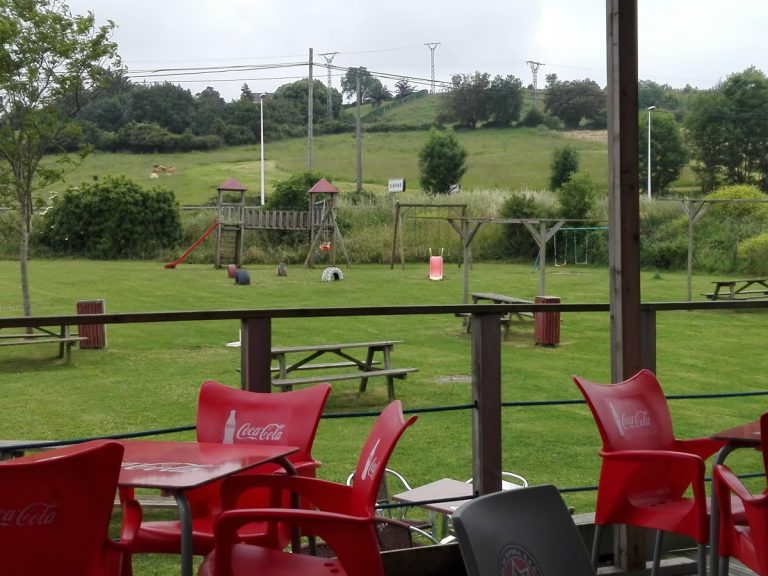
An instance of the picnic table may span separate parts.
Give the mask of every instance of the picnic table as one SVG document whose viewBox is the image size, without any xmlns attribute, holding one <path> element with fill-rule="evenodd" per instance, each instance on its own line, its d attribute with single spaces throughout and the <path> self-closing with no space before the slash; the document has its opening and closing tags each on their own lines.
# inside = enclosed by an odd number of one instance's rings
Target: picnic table
<svg viewBox="0 0 768 576">
<path fill-rule="evenodd" d="M 87 339 L 87 337 L 71 334 L 69 325 L 61 325 L 58 331 L 42 327 L 35 327 L 32 332 L 26 333 L 4 333 L 0 332 L 0 347 L 9 346 L 43 344 L 55 343 L 59 345 L 59 358 L 65 358 L 65 361 L 69 362 L 71 355 L 71 348 L 74 343 Z"/>
<path fill-rule="evenodd" d="M 273 347 L 271 351 L 272 360 L 278 364 L 271 369 L 277 374 L 272 380 L 272 385 L 289 391 L 294 385 L 360 379 L 359 392 L 365 392 L 370 377 L 382 376 L 386 379 L 389 401 L 395 400 L 394 379 L 405 379 L 408 373 L 415 372 L 418 368 L 396 368 L 392 366 L 391 356 L 394 345 L 403 342 L 401 339 L 380 341 L 309 345 L 299 346 Z M 293 376 L 292 373 L 302 370 L 318 370 L 322 371 L 339 368 L 353 368 L 351 372 L 304 376 Z M 329 355 L 339 358 L 329 362 L 314 362 L 318 357 Z M 376 359 L 377 354 L 381 354 L 381 359 Z"/>
<path fill-rule="evenodd" d="M 714 301 L 721 299 L 728 300 L 768 298 L 768 279 L 760 278 L 746 279 L 720 280 L 711 282 L 714 286 L 713 292 L 701 294 Z"/>
<path fill-rule="evenodd" d="M 533 301 L 502 294 L 489 292 L 472 292 L 470 295 L 474 305 L 486 301 L 496 304 L 528 304 L 533 303 Z M 507 338 L 512 315 L 518 320 L 522 320 L 527 317 L 531 319 L 534 317 L 532 312 L 522 311 L 515 311 L 501 316 L 500 322 L 503 329 L 503 337 Z M 471 329 L 471 325 L 468 321 L 466 324 L 466 330 L 468 334 Z"/>
</svg>

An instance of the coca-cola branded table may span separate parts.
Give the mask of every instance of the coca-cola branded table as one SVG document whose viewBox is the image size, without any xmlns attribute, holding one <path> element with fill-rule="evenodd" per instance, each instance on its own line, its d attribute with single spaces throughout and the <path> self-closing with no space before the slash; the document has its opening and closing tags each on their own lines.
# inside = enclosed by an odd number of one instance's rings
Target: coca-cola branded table
<svg viewBox="0 0 768 576">
<path fill-rule="evenodd" d="M 189 490 L 242 471 L 271 462 L 279 464 L 290 474 L 297 473 L 287 457 L 299 450 L 295 446 L 265 445 L 249 443 L 232 444 L 174 441 L 130 440 L 114 440 L 124 446 L 123 460 L 118 485 L 122 487 L 149 488 L 162 490 L 172 495 L 177 503 L 181 527 L 181 544 L 180 567 L 182 576 L 193 576 L 193 556 L 191 511 L 185 492 Z M 62 455 L 76 447 L 69 446 L 33 454 L 2 463 L 6 465 L 16 462 L 45 459 Z"/>
<path fill-rule="evenodd" d="M 713 460 L 713 467 L 724 462 L 727 456 L 735 449 L 745 447 L 760 449 L 762 445 L 760 424 L 758 420 L 716 433 L 710 437 L 716 440 L 726 441 L 724 445 L 716 454 Z M 719 513 L 715 491 L 716 487 L 713 482 L 712 489 L 710 523 L 710 576 L 718 576 L 720 572 L 718 549 L 719 531 Z"/>
<path fill-rule="evenodd" d="M 232 444 L 168 441 L 132 440 L 121 440 L 124 450 L 122 468 L 118 484 L 123 487 L 154 488 L 166 491 L 174 497 L 178 507 L 181 526 L 181 576 L 193 576 L 193 556 L 191 511 L 184 491 L 266 463 L 274 462 L 283 466 L 291 475 L 296 471 L 286 456 L 298 451 L 298 447 L 254 444 Z"/>
</svg>

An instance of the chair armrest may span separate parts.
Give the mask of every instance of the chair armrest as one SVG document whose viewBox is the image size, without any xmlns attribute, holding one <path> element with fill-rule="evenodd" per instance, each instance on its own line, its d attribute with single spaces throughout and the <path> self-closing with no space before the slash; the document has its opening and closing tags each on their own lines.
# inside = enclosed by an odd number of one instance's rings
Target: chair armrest
<svg viewBox="0 0 768 576">
<path fill-rule="evenodd" d="M 310 510 L 296 509 L 271 509 L 243 509 L 223 512 L 216 520 L 214 526 L 216 557 L 216 574 L 226 574 L 232 563 L 232 553 L 234 544 L 238 541 L 238 530 L 245 525 L 254 522 L 280 522 L 296 528 L 305 533 L 310 533 L 321 537 L 334 551 L 349 573 L 363 573 L 370 572 L 371 558 L 378 556 L 379 552 L 374 525 L 374 517 L 364 517 Z"/>
<path fill-rule="evenodd" d="M 251 474 L 231 476 L 222 481 L 221 489 L 222 505 L 224 510 L 231 510 L 237 507 L 237 501 L 248 490 L 258 488 L 268 488 L 270 492 L 270 499 L 277 507 L 284 499 L 280 497 L 285 493 L 292 493 L 298 496 L 303 507 L 312 506 L 323 510 L 347 513 L 351 499 L 351 487 L 341 484 L 315 478 L 291 475 L 267 475 Z"/>
<path fill-rule="evenodd" d="M 709 438 L 696 438 L 692 439 L 676 439 L 674 449 L 677 451 L 690 453 L 698 456 L 706 460 L 724 446 L 725 442 L 721 440 L 716 440 Z"/>
<path fill-rule="evenodd" d="M 122 522 L 119 542 L 130 547 L 138 531 L 141 524 L 143 515 L 140 503 L 134 499 L 130 499 L 122 501 Z"/>
</svg>

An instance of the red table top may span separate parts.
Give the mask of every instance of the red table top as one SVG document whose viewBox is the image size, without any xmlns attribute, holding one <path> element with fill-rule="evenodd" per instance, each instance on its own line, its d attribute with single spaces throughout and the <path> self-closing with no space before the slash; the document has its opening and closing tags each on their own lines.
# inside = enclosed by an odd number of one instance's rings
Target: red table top
<svg viewBox="0 0 768 576">
<path fill-rule="evenodd" d="M 274 461 L 298 451 L 298 447 L 273 445 L 232 444 L 168 441 L 124 440 L 119 442 L 125 447 L 122 468 L 118 483 L 123 486 L 145 487 L 171 489 L 183 489 L 198 486 L 243 470 Z"/>
<path fill-rule="evenodd" d="M 741 445 L 759 447 L 761 444 L 761 433 L 759 419 L 751 422 L 737 426 L 733 428 L 722 431 L 712 435 L 711 438 L 718 440 L 723 440 L 732 443 L 737 443 Z"/>
<path fill-rule="evenodd" d="M 176 441 L 129 440 L 115 440 L 124 446 L 123 462 L 118 485 L 127 486 L 176 490 L 196 487 L 243 470 L 271 462 L 278 462 L 282 458 L 298 451 L 298 447 L 275 445 L 229 444 Z M 2 465 L 48 459 L 63 456 L 77 448 L 77 444 L 66 447 L 44 451 L 12 460 L 5 461 Z"/>
</svg>

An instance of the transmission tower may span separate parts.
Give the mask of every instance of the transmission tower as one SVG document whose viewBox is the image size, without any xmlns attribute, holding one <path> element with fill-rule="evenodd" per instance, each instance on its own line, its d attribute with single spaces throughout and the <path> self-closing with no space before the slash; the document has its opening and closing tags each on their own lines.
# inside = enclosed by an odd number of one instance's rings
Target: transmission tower
<svg viewBox="0 0 768 576">
<path fill-rule="evenodd" d="M 544 65 L 543 63 L 529 60 L 525 62 L 530 66 L 532 72 L 533 86 L 533 94 L 532 107 L 535 111 L 536 108 L 537 90 L 537 76 L 539 67 Z"/>
<path fill-rule="evenodd" d="M 435 90 L 435 77 L 434 58 L 435 50 L 438 45 L 440 45 L 440 42 L 434 42 L 430 43 L 424 43 L 429 48 L 431 55 L 431 94 L 434 94 Z"/>
<path fill-rule="evenodd" d="M 327 116 L 330 120 L 332 117 L 332 96 L 331 92 L 332 84 L 332 70 L 331 65 L 334 58 L 339 52 L 333 52 L 329 53 L 318 54 L 325 59 L 327 66 Z"/>
</svg>

